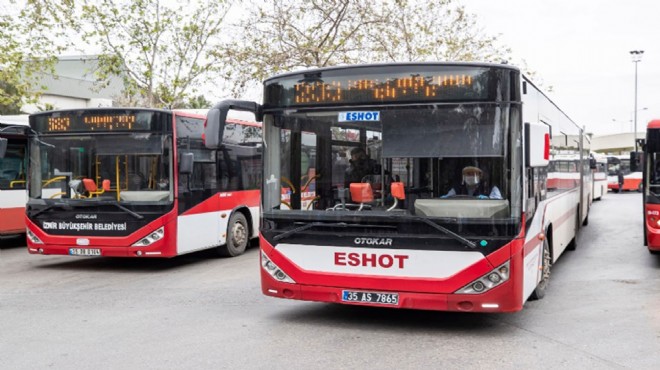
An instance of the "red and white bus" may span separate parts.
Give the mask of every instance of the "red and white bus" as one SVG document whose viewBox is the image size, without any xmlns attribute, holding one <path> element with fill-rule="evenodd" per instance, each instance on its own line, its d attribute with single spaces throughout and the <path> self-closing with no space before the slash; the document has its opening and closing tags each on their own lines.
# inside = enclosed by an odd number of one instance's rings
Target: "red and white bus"
<svg viewBox="0 0 660 370">
<path fill-rule="evenodd" d="M 594 199 L 593 162 L 592 158 L 586 156 L 582 157 L 578 154 L 559 154 L 553 153 L 548 167 L 547 182 L 547 187 L 548 191 L 558 191 L 568 189 L 572 189 L 583 184 L 584 189 L 580 203 L 587 206 L 586 215 L 583 220 L 583 225 L 587 225 L 588 221 L 588 212 Z M 589 142 L 585 140 L 584 144 L 584 151 L 588 151 L 588 146 Z"/>
<path fill-rule="evenodd" d="M 27 166 L 27 138 L 28 124 L 27 115 L 22 116 L 0 116 L 0 237 L 17 235 L 25 233 L 24 215 L 27 198 L 25 185 Z"/>
<path fill-rule="evenodd" d="M 26 220 L 29 252 L 35 254 L 58 254 L 87 256 L 170 257 L 205 249 L 216 248 L 221 255 L 234 256 L 243 253 L 250 240 L 258 236 L 259 189 L 261 180 L 261 125 L 254 122 L 228 120 L 221 133 L 222 145 L 215 150 L 208 150 L 203 143 L 203 127 L 206 116 L 177 111 L 135 108 L 105 108 L 53 111 L 30 115 L 31 134 L 29 140 L 30 158 Z"/>
<path fill-rule="evenodd" d="M 645 160 L 643 165 L 644 183 L 643 187 L 644 191 L 643 195 L 644 201 L 644 241 L 649 250 L 653 254 L 660 254 L 660 120 L 653 120 L 648 123 L 645 142 L 643 146 Z"/>
<path fill-rule="evenodd" d="M 631 164 L 631 157 L 640 158 L 632 152 L 627 155 L 615 155 L 607 157 L 608 175 L 608 189 L 614 192 L 631 191 L 642 192 L 642 179 L 643 175 L 641 169 Z M 621 187 L 619 183 L 619 171 L 623 176 L 623 183 Z"/>
<path fill-rule="evenodd" d="M 214 149 L 227 110 L 251 110 L 264 125 L 264 163 L 260 243 L 262 292 L 271 297 L 349 304 L 435 310 L 484 312 L 507 312 L 520 310 L 529 298 L 541 298 L 545 294 L 551 267 L 565 249 L 574 247 L 578 229 L 587 218 L 588 205 L 583 202 L 590 189 L 582 178 L 588 175 L 588 165 L 569 186 L 547 189 L 548 165 L 552 153 L 576 153 L 581 161 L 589 161 L 582 130 L 513 66 L 472 63 L 411 63 L 405 64 L 361 65 L 309 70 L 276 76 L 265 81 L 263 105 L 241 101 L 223 101 L 208 112 L 207 145 Z M 283 189 L 292 189 L 286 201 L 282 200 Z M 314 152 L 313 159 L 305 161 L 305 152 Z M 306 205 L 303 199 L 311 193 L 314 197 Z M 461 195 L 465 187 L 473 195 Z M 313 143 L 313 148 L 304 148 L 303 143 Z"/>
<path fill-rule="evenodd" d="M 607 165 L 607 156 L 593 152 L 590 154 L 591 158 L 591 165 L 593 176 L 593 185 L 592 200 L 600 200 L 608 192 Z"/>
</svg>

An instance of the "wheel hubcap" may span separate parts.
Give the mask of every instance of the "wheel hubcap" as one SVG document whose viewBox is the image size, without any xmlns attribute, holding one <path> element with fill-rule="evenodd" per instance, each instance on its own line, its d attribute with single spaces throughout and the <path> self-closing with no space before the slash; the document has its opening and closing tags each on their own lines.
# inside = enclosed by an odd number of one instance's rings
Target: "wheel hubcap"
<svg viewBox="0 0 660 370">
<path fill-rule="evenodd" d="M 245 243 L 247 239 L 247 235 L 245 226 L 238 222 L 233 225 L 232 230 L 232 240 L 235 246 L 241 246 Z"/>
<path fill-rule="evenodd" d="M 542 282 L 547 282 L 550 276 L 550 255 L 549 251 L 547 247 L 544 247 L 543 254 L 542 278 Z"/>
</svg>

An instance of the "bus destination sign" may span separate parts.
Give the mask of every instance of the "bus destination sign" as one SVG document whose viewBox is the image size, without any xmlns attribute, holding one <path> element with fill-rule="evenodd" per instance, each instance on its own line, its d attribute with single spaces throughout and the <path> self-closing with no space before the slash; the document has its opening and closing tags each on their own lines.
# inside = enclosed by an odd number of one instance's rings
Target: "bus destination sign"
<svg viewBox="0 0 660 370">
<path fill-rule="evenodd" d="M 90 131 L 100 130 L 104 131 L 121 130 L 131 130 L 136 121 L 136 115 L 120 114 L 122 115 L 98 115 L 82 116 L 82 122 Z M 47 131 L 53 132 L 62 131 L 71 131 L 71 117 L 66 116 L 64 117 L 48 117 L 48 124 Z"/>
<path fill-rule="evenodd" d="M 151 111 L 125 110 L 91 111 L 83 111 L 73 111 L 57 112 L 50 114 L 36 114 L 32 119 L 31 124 L 37 132 L 48 133 L 87 132 L 134 131 L 138 131 L 153 130 L 158 119 L 163 113 Z"/>
<path fill-rule="evenodd" d="M 377 74 L 378 69 L 335 70 L 306 73 L 274 79 L 266 83 L 266 105 L 282 106 L 320 105 L 395 102 L 458 101 L 463 100 L 485 100 L 488 96 L 489 68 L 468 68 L 452 66 L 451 68 L 433 68 L 419 70 L 413 74 L 394 70 Z"/>
</svg>

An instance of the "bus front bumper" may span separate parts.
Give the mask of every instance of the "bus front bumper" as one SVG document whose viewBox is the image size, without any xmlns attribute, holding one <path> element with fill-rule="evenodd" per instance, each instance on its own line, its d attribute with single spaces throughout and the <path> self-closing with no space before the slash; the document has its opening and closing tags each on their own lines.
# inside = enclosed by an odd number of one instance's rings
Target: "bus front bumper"
<svg viewBox="0 0 660 370">
<path fill-rule="evenodd" d="M 309 285 L 286 283 L 275 280 L 261 268 L 262 294 L 273 297 L 307 301 L 312 301 L 353 305 L 440 311 L 475 312 L 515 312 L 522 309 L 522 303 L 512 293 L 513 282 L 510 280 L 482 294 L 454 294 L 407 292 L 395 292 L 384 290 L 369 290 L 326 286 Z M 347 301 L 343 299 L 345 291 L 373 293 L 394 293 L 398 295 L 398 302 L 394 304 Z"/>
</svg>

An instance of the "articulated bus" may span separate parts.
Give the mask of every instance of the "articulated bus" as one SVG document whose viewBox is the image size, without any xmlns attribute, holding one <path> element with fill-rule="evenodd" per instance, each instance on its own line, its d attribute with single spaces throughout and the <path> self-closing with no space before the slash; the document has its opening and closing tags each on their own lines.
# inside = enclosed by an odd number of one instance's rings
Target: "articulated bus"
<svg viewBox="0 0 660 370">
<path fill-rule="evenodd" d="M 607 157 L 608 175 L 608 189 L 614 192 L 631 191 L 642 191 L 642 170 L 631 164 L 631 157 L 638 158 L 634 151 L 627 155 L 616 155 Z M 620 186 L 619 181 L 619 171 L 623 176 L 623 186 Z"/>
<path fill-rule="evenodd" d="M 589 157 L 583 157 L 578 154 L 552 154 L 548 168 L 546 187 L 550 191 L 554 191 L 564 189 L 570 189 L 581 183 L 585 186 L 580 203 L 587 206 L 586 215 L 582 221 L 583 226 L 588 224 L 588 211 L 594 199 L 593 174 L 594 161 Z M 585 140 L 583 144 L 585 152 L 588 152 L 588 147 L 589 141 Z"/>
<path fill-rule="evenodd" d="M 0 116 L 0 237 L 24 234 L 26 229 L 24 221 L 25 205 L 27 201 L 26 189 L 27 153 L 27 142 L 28 124 L 27 115 L 22 116 Z"/>
<path fill-rule="evenodd" d="M 644 211 L 644 241 L 650 253 L 660 255 L 660 120 L 653 120 L 648 123 L 645 142 L 643 146 L 645 160 L 643 165 L 644 181 L 644 191 L 643 195 Z"/>
<path fill-rule="evenodd" d="M 29 140 L 30 157 L 26 216 L 28 251 L 33 254 L 57 254 L 83 256 L 170 257 L 205 249 L 216 248 L 221 255 L 233 256 L 242 254 L 251 239 L 258 237 L 258 212 L 261 175 L 261 125 L 254 122 L 228 120 L 221 134 L 222 145 L 215 150 L 208 150 L 203 143 L 205 116 L 180 111 L 134 108 L 102 108 L 53 111 L 30 115 L 31 134 Z"/>
<path fill-rule="evenodd" d="M 253 111 L 264 126 L 264 162 L 260 243 L 262 293 L 271 297 L 360 305 L 418 309 L 481 312 L 508 312 L 520 310 L 527 299 L 544 297 L 552 265 L 567 248 L 574 248 L 578 229 L 587 218 L 589 187 L 585 185 L 583 172 L 572 182 L 548 189 L 548 165 L 553 153 L 574 153 L 583 161 L 588 161 L 582 130 L 513 66 L 472 63 L 409 63 L 334 67 L 284 74 L 265 80 L 263 104 L 241 101 L 222 101 L 209 111 L 206 133 L 208 147 L 220 145 L 219 136 L 228 110 Z"/>
<path fill-rule="evenodd" d="M 593 183 L 592 200 L 600 200 L 608 192 L 607 165 L 607 156 L 600 154 L 592 152 L 590 153 L 591 161 L 591 165 L 593 176 Z"/>
</svg>

